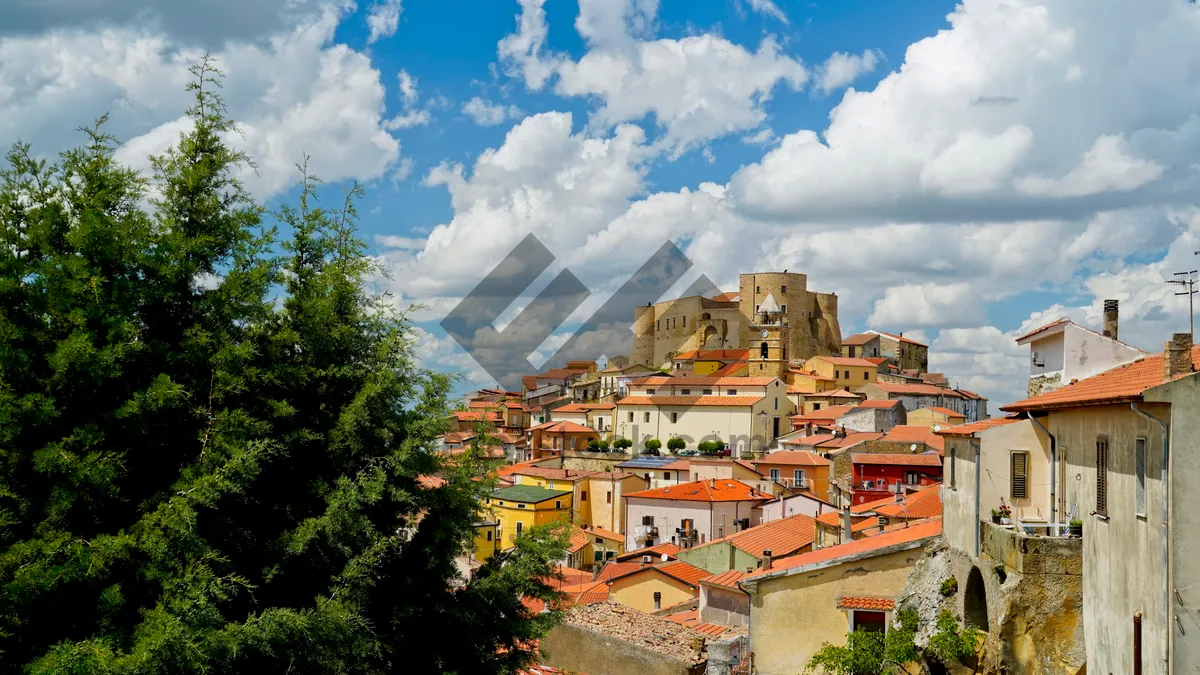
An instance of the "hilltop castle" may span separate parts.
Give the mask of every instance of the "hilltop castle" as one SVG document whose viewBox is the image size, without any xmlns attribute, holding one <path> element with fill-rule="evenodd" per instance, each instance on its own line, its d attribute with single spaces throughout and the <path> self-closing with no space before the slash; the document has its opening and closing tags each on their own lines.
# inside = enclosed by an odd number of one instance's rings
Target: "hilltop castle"
<svg viewBox="0 0 1200 675">
<path fill-rule="evenodd" d="M 837 316 L 837 295 L 808 291 L 806 274 L 786 273 L 756 273 L 739 275 L 739 293 L 723 293 L 711 298 L 692 296 L 634 308 L 634 336 L 630 361 L 657 368 L 669 363 L 672 354 L 696 349 L 750 349 L 750 375 L 783 375 L 789 360 L 809 358 L 818 355 L 839 355 L 841 346 L 841 334 Z"/>
</svg>

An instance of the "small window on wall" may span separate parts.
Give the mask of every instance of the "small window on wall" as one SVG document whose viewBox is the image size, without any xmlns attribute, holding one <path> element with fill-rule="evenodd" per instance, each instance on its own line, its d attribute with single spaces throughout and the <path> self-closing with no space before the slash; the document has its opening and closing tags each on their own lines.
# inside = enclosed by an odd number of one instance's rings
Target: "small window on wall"
<svg viewBox="0 0 1200 675">
<path fill-rule="evenodd" d="M 580 501 L 587 501 L 588 497 L 587 496 L 587 492 L 585 491 L 581 491 Z"/>
<path fill-rule="evenodd" d="M 863 379 L 865 380 L 869 380 L 869 373 L 866 371 L 864 371 L 863 374 Z"/>
<path fill-rule="evenodd" d="M 1147 469 L 1146 438 L 1135 438 L 1135 514 L 1143 516 L 1146 514 L 1146 475 Z"/>
<path fill-rule="evenodd" d="M 713 391 L 712 389 L 703 389 L 702 391 L 703 395 L 710 395 L 714 392 Z"/>
<path fill-rule="evenodd" d="M 628 422 L 632 423 L 633 421 L 634 423 L 634 412 L 630 411 L 628 414 Z"/>
<path fill-rule="evenodd" d="M 726 393 L 729 396 L 736 396 L 736 389 L 728 389 Z"/>
<path fill-rule="evenodd" d="M 661 610 L 661 592 L 653 592 L 653 602 L 654 610 Z"/>
<path fill-rule="evenodd" d="M 555 504 L 555 509 L 561 509 L 562 507 L 562 502 L 556 499 Z"/>
<path fill-rule="evenodd" d="M 787 293 L 787 286 L 783 285 L 785 286 L 781 286 L 781 293 Z"/>
<path fill-rule="evenodd" d="M 493 540 L 493 532 L 489 529 L 486 533 L 486 539 L 489 543 Z"/>
<path fill-rule="evenodd" d="M 682 389 L 681 391 L 681 395 L 689 395 L 691 394 L 691 390 L 689 389 Z"/>
<path fill-rule="evenodd" d="M 780 306 L 780 309 L 782 313 L 786 313 L 787 311 L 787 306 L 788 305 L 784 304 Z"/>
<path fill-rule="evenodd" d="M 671 415 L 671 422 L 673 423 L 677 423 L 678 417 L 678 413 L 676 412 L 672 412 Z"/>
<path fill-rule="evenodd" d="M 520 535 L 523 531 L 523 523 L 519 521 L 516 524 L 516 531 L 517 535 Z"/>
<path fill-rule="evenodd" d="M 1028 497 L 1028 470 L 1029 454 L 1025 452 L 1013 452 L 1010 459 L 1011 467 L 1011 487 L 1010 494 L 1013 499 L 1024 499 Z"/>
<path fill-rule="evenodd" d="M 950 477 L 949 485 L 951 489 L 956 489 L 956 466 L 957 452 L 955 448 L 951 448 L 950 453 L 949 471 Z"/>
<path fill-rule="evenodd" d="M 648 424 L 651 420 L 650 419 L 651 415 L 650 412 L 645 412 L 644 415 L 644 422 Z"/>
<path fill-rule="evenodd" d="M 1098 436 L 1096 443 L 1096 505 L 1095 510 L 1098 515 L 1107 517 L 1108 456 L 1108 436 Z"/>
</svg>

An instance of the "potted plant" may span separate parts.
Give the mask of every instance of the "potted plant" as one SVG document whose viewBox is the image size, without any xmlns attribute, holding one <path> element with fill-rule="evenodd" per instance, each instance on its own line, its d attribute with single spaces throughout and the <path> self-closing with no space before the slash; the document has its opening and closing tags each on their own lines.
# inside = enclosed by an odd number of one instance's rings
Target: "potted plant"
<svg viewBox="0 0 1200 675">
<path fill-rule="evenodd" d="M 991 514 L 992 522 L 995 524 L 1001 524 L 1001 512 L 996 509 L 992 509 Z"/>
<path fill-rule="evenodd" d="M 1078 519 L 1072 519 L 1069 523 L 1069 532 L 1072 537 L 1082 537 L 1082 520 Z"/>
<path fill-rule="evenodd" d="M 662 446 L 662 442 L 658 439 L 654 438 L 648 438 L 644 444 L 645 450 L 643 454 L 652 455 L 659 455 L 659 450 Z"/>
<path fill-rule="evenodd" d="M 674 454 L 678 454 L 678 452 L 686 447 L 686 442 L 681 438 L 675 437 L 677 438 L 672 438 L 667 441 L 667 448 Z"/>
<path fill-rule="evenodd" d="M 1011 513 L 1011 507 L 1006 504 L 1002 502 L 998 510 L 1000 517 L 1001 523 L 1006 525 L 1010 523 Z"/>
<path fill-rule="evenodd" d="M 632 439 L 624 438 L 619 438 L 614 441 L 613 446 L 619 450 L 624 451 L 632 447 L 633 443 Z"/>
</svg>

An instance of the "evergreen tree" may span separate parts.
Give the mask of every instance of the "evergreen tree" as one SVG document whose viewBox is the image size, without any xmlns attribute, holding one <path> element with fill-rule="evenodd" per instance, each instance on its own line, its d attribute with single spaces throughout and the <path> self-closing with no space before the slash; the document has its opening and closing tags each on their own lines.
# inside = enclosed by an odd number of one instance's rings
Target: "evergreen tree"
<svg viewBox="0 0 1200 675">
<path fill-rule="evenodd" d="M 316 203 L 317 180 L 303 172 L 299 203 L 270 214 L 247 194 L 235 177 L 248 160 L 226 142 L 234 130 L 218 95 L 219 74 L 208 57 L 193 69 L 191 127 L 170 151 L 152 159 L 153 176 L 144 177 L 114 161 L 115 140 L 97 125 L 84 130 L 88 141 L 53 164 L 36 158 L 29 144 L 14 145 L 0 174 L 0 597 L 0 673 L 509 673 L 530 660 L 529 646 L 551 626 L 557 615 L 528 616 L 519 598 L 554 599 L 544 580 L 563 551 L 563 532 L 534 529 L 468 581 L 457 577 L 455 561 L 471 544 L 482 501 L 495 485 L 478 446 L 450 461 L 432 452 L 446 427 L 451 379 L 418 367 L 412 354 L 413 333 L 404 313 L 368 289 L 375 269 L 355 231 L 357 185 L 333 211 Z M 435 473 L 446 480 L 429 488 L 418 477 Z"/>
</svg>

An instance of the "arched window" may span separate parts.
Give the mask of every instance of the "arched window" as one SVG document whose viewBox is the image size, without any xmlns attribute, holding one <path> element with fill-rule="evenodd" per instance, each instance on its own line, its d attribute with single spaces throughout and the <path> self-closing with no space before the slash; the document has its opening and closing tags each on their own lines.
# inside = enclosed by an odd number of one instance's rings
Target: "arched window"
<svg viewBox="0 0 1200 675">
<path fill-rule="evenodd" d="M 761 354 L 761 358 L 764 359 L 768 358 L 768 344 L 762 341 L 760 350 Z"/>
</svg>

